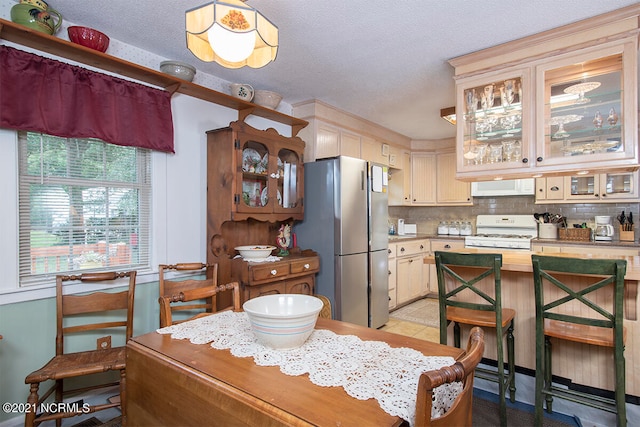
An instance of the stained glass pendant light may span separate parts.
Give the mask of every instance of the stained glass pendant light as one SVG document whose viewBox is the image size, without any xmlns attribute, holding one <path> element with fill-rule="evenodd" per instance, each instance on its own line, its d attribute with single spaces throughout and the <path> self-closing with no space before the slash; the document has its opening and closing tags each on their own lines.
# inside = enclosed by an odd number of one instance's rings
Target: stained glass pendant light
<svg viewBox="0 0 640 427">
<path fill-rule="evenodd" d="M 187 47 L 196 57 L 206 62 L 215 62 L 225 67 L 234 69 L 246 66 L 253 68 L 260 68 L 275 60 L 278 47 L 278 28 L 254 8 L 246 5 L 244 1 L 238 0 L 212 1 L 197 8 L 186 10 L 186 35 Z"/>
</svg>

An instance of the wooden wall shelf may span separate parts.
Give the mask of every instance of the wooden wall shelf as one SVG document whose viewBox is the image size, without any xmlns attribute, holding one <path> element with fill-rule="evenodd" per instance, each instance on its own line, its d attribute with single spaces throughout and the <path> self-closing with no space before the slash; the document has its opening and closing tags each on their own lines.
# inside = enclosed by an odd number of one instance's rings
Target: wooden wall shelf
<svg viewBox="0 0 640 427">
<path fill-rule="evenodd" d="M 243 121 L 248 115 L 253 115 L 291 126 L 293 136 L 308 125 L 307 121 L 284 114 L 271 109 L 259 106 L 253 103 L 243 101 L 231 96 L 166 74 L 65 40 L 60 38 L 36 31 L 10 21 L 0 19 L 0 38 L 15 43 L 55 55 L 64 58 L 163 88 L 172 93 L 180 93 L 233 109 L 238 111 L 238 118 Z"/>
</svg>

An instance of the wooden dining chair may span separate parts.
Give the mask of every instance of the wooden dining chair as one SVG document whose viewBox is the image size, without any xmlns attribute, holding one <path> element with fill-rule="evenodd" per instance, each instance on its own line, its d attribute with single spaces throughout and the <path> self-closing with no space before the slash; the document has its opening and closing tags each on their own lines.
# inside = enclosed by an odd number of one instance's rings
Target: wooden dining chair
<svg viewBox="0 0 640 427">
<path fill-rule="evenodd" d="M 332 311 L 331 302 L 328 297 L 318 294 L 313 295 L 318 298 L 323 302 L 323 306 L 319 314 L 319 317 L 323 318 L 332 319 Z"/>
<path fill-rule="evenodd" d="M 439 369 L 426 372 L 420 376 L 417 395 L 415 427 L 432 426 L 438 426 L 447 427 L 451 426 L 472 427 L 472 404 L 474 372 L 484 353 L 484 331 L 478 327 L 474 327 L 471 331 L 465 353 L 457 359 L 454 365 L 444 367 Z M 441 385 L 460 381 L 464 384 L 461 392 L 456 398 L 448 411 L 439 418 L 431 419 L 432 399 L 434 389 Z"/>
<path fill-rule="evenodd" d="M 181 291 L 185 291 L 203 288 L 210 288 L 217 285 L 218 267 L 218 263 L 208 264 L 198 262 L 194 263 L 180 263 L 167 265 L 163 264 L 159 264 L 159 297 L 178 295 Z M 215 294 L 202 300 L 190 300 L 190 304 L 178 303 L 173 303 L 171 306 L 173 323 L 178 323 L 196 317 L 208 314 L 216 311 L 217 298 Z M 162 327 L 169 325 L 163 324 L 161 311 L 160 326 Z M 167 273 L 176 273 L 169 278 Z"/>
<path fill-rule="evenodd" d="M 35 409 L 40 408 L 55 391 L 55 403 L 62 403 L 64 396 L 119 384 L 121 400 L 110 403 L 91 405 L 88 410 L 92 412 L 121 406 L 123 426 L 126 422 L 125 391 L 125 344 L 132 337 L 133 325 L 134 296 L 136 279 L 136 271 L 110 272 L 86 273 L 79 275 L 60 275 L 56 277 L 56 325 L 55 356 L 41 368 L 29 374 L 24 381 L 31 386 L 25 418 L 25 426 L 33 426 L 48 420 L 56 420 L 56 425 L 60 426 L 62 418 L 86 414 L 87 409 L 80 405 L 75 412 L 60 412 L 56 411 L 37 414 Z M 83 284 L 94 283 L 107 283 L 117 288 L 124 284 L 119 279 L 129 278 L 126 289 L 113 292 L 95 292 L 78 295 L 64 294 L 62 285 L 66 282 L 78 281 Z M 119 371 L 119 381 L 107 384 L 103 382 L 79 389 L 65 389 L 65 380 L 109 371 Z M 104 334 L 106 330 L 111 334 L 96 339 L 97 348 L 78 352 L 66 352 L 64 347 L 70 347 L 72 335 L 76 337 L 72 342 L 75 347 L 81 345 L 79 341 L 86 342 L 87 333 Z M 56 381 L 40 398 L 39 393 L 40 383 L 51 380 Z M 112 347 L 112 336 L 122 341 L 122 346 Z"/>
<path fill-rule="evenodd" d="M 448 324 L 454 322 L 454 345 L 460 348 L 460 324 L 496 329 L 497 368 L 493 369 L 478 367 L 475 376 L 498 383 L 500 420 L 502 427 L 507 425 L 506 392 L 508 388 L 511 402 L 515 402 L 515 371 L 514 328 L 515 310 L 502 307 L 501 278 L 502 254 L 481 253 L 467 254 L 446 251 L 435 251 L 435 257 L 438 283 L 440 322 L 440 344 L 447 344 Z M 503 341 L 506 334 L 508 370 L 505 374 Z"/>
<path fill-rule="evenodd" d="M 535 425 L 540 427 L 543 417 L 543 403 L 545 403 L 547 412 L 551 413 L 553 396 L 583 404 L 616 414 L 618 426 L 627 426 L 625 398 L 625 368 L 624 347 L 626 339 L 626 329 L 623 325 L 624 281 L 627 263 L 621 259 L 585 259 L 532 255 L 536 310 L 536 356 Z M 552 382 L 552 341 L 565 340 L 612 349 L 615 392 L 615 398 L 611 399 L 564 387 L 555 387 Z M 577 286 L 572 280 L 578 274 L 583 284 Z M 605 369 L 609 367 L 596 367 L 589 365 L 584 369 Z M 581 363 L 579 359 L 572 363 Z"/>
<path fill-rule="evenodd" d="M 218 293 L 230 290 L 232 291 L 232 306 L 226 308 L 220 311 L 232 310 L 237 312 L 241 311 L 241 303 L 239 285 L 238 281 L 225 284 L 180 291 L 175 294 L 162 297 L 159 298 L 160 310 L 161 328 L 177 323 L 172 321 L 172 317 L 175 303 L 182 303 L 213 298 Z M 191 318 L 196 318 L 212 314 L 207 312 Z"/>
</svg>

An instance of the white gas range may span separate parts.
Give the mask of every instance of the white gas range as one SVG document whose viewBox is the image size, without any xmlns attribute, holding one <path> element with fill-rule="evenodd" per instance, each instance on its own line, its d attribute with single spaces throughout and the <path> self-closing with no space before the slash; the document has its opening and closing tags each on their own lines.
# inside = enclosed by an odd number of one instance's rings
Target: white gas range
<svg viewBox="0 0 640 427">
<path fill-rule="evenodd" d="M 476 234 L 465 238 L 465 247 L 492 248 L 497 248 L 527 250 L 531 250 L 531 240 L 537 237 L 538 233 L 538 224 L 533 215 L 478 215 L 476 219 Z"/>
</svg>

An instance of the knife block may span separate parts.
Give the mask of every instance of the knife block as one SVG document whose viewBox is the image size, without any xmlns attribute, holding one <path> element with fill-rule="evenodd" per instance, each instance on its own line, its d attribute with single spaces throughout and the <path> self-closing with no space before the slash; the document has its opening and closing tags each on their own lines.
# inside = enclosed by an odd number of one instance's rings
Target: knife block
<svg viewBox="0 0 640 427">
<path fill-rule="evenodd" d="M 634 241 L 635 239 L 634 234 L 635 234 L 633 229 L 629 230 L 623 230 L 622 226 L 620 226 L 620 241 Z"/>
</svg>

